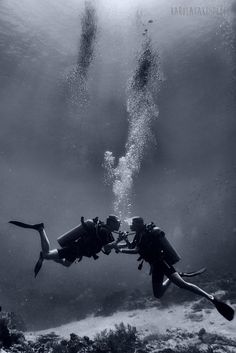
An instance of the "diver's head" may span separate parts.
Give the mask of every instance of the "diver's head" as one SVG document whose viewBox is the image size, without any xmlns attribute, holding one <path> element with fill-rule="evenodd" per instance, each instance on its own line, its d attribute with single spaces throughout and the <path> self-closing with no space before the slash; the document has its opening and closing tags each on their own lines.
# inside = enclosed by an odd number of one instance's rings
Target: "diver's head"
<svg viewBox="0 0 236 353">
<path fill-rule="evenodd" d="M 144 221 L 142 217 L 139 217 L 137 216 L 132 218 L 132 222 L 130 226 L 130 230 L 135 232 L 139 232 L 143 230 L 145 227 Z"/>
<path fill-rule="evenodd" d="M 118 231 L 120 226 L 121 221 L 120 221 L 118 217 L 114 215 L 109 215 L 107 219 L 106 220 L 106 224 L 111 231 Z"/>
</svg>

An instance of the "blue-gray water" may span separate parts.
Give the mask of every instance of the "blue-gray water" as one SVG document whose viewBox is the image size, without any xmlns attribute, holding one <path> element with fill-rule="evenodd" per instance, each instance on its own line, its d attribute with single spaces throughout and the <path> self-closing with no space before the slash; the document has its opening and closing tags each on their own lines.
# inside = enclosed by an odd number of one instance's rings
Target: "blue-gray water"
<svg viewBox="0 0 236 353">
<path fill-rule="evenodd" d="M 132 177 L 132 189 L 130 194 L 131 212 L 154 221 L 163 228 L 182 256 L 182 268 L 192 268 L 197 265 L 206 265 L 211 269 L 233 269 L 235 265 L 236 206 L 235 201 L 235 28 L 235 3 L 220 1 L 214 2 L 220 13 L 185 15 L 174 9 L 180 6 L 211 7 L 213 3 L 194 0 L 180 3 L 173 0 L 167 4 L 163 1 L 121 1 L 112 3 L 104 0 L 94 2 L 51 0 L 2 0 L 0 6 L 0 110 L 1 116 L 0 135 L 1 193 L 0 232 L 1 237 L 0 298 L 3 307 L 21 312 L 32 327 L 47 325 L 56 322 L 58 315 L 79 316 L 82 309 L 80 298 L 84 296 L 88 299 L 93 291 L 100 299 L 105 292 L 127 288 L 150 285 L 147 273 L 138 273 L 136 259 L 114 254 L 108 257 L 102 256 L 97 262 L 86 260 L 68 269 L 53 263 L 45 263 L 37 281 L 33 277 L 33 268 L 40 249 L 39 238 L 32 232 L 11 227 L 6 223 L 11 219 L 33 222 L 44 221 L 53 248 L 57 246 L 56 237 L 80 222 L 80 215 L 105 217 L 112 212 L 115 200 L 111 185 L 104 183 L 104 152 L 111 151 L 116 158 L 125 157 L 129 131 L 127 104 L 129 96 L 128 83 L 134 78 L 143 44 L 147 38 L 151 39 L 152 51 L 159 54 L 162 79 L 159 90 L 155 90 L 155 83 L 151 88 L 152 99 L 159 112 L 158 118 L 150 119 L 151 136 L 141 155 L 137 171 Z M 92 21 L 82 27 L 89 8 Z M 83 84 L 82 92 L 72 87 L 77 81 Z M 77 314 L 73 312 L 76 302 L 80 303 Z M 88 28 L 88 46 L 83 44 Z"/>
</svg>

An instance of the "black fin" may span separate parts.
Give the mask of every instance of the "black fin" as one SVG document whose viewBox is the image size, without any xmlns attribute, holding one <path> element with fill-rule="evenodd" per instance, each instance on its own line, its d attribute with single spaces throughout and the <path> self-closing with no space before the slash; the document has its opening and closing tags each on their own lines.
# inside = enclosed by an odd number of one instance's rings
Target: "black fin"
<svg viewBox="0 0 236 353">
<path fill-rule="evenodd" d="M 42 266 L 44 258 L 43 260 L 43 257 L 42 252 L 40 252 L 40 255 L 38 260 L 35 266 L 34 271 L 35 277 L 35 279 L 38 274 Z"/>
<path fill-rule="evenodd" d="M 232 307 L 231 307 L 227 304 L 218 300 L 219 299 L 214 298 L 213 301 L 213 303 L 220 314 L 229 321 L 232 321 L 234 317 L 234 311 Z"/>
<path fill-rule="evenodd" d="M 14 221 L 9 221 L 9 223 L 10 223 L 23 228 L 33 228 L 33 225 L 27 224 L 22 222 Z"/>
<path fill-rule="evenodd" d="M 206 271 L 206 268 L 204 267 L 196 271 L 190 272 L 179 272 L 180 276 L 183 277 L 192 277 L 200 275 Z"/>
<path fill-rule="evenodd" d="M 9 221 L 9 223 L 10 223 L 17 226 L 24 228 L 39 230 L 37 229 L 42 228 L 44 227 L 44 224 L 43 223 L 31 225 L 32 224 L 29 224 L 17 221 Z"/>
</svg>

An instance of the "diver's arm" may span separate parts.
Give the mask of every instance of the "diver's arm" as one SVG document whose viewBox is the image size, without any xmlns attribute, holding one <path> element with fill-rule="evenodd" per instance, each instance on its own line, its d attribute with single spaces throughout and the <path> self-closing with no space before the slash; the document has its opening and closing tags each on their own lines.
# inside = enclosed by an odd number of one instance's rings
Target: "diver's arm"
<svg viewBox="0 0 236 353">
<path fill-rule="evenodd" d="M 130 249 L 134 249 L 136 247 L 136 243 L 133 239 L 131 242 L 126 238 L 124 240 L 126 244 L 125 243 L 125 247 L 128 247 Z M 124 247 L 123 243 L 122 245 L 121 243 L 122 247 Z"/>
<path fill-rule="evenodd" d="M 115 241 L 111 243 L 104 246 L 103 248 L 103 252 L 108 255 L 109 254 L 113 248 L 117 253 L 121 252 L 132 254 L 137 254 L 138 252 L 136 249 L 132 249 L 130 245 L 129 244 L 127 248 L 127 243 L 117 244 L 117 241 Z M 126 251 L 127 249 L 127 252 Z"/>
<path fill-rule="evenodd" d="M 124 243 L 120 243 L 119 241 L 116 241 L 117 246 L 114 248 L 123 249 L 123 248 L 134 249 L 136 246 L 136 241 L 133 240 L 130 242 L 127 237 L 124 238 L 120 241 L 122 241 L 123 239 Z"/>
<path fill-rule="evenodd" d="M 117 246 L 119 250 L 122 249 L 127 249 L 127 243 L 121 243 L 123 244 L 118 244 Z M 130 248 L 129 244 L 128 246 L 128 250 Z"/>
<path fill-rule="evenodd" d="M 135 249 L 136 247 L 137 242 L 135 241 L 137 240 L 133 239 L 132 242 L 127 243 L 129 249 Z"/>
<path fill-rule="evenodd" d="M 119 247 L 118 245 L 119 251 L 119 252 L 127 254 L 138 254 L 138 249 L 136 248 L 132 249 L 126 248 L 119 248 Z"/>
<path fill-rule="evenodd" d="M 105 245 L 103 248 L 104 253 L 109 254 L 113 248 L 115 251 L 119 252 L 119 249 L 126 248 L 132 248 L 136 245 L 133 245 L 133 241 L 131 244 L 127 238 L 119 239 L 118 237 L 118 239 L 110 243 Z M 125 243 L 120 244 L 120 242 L 123 240 Z"/>
<path fill-rule="evenodd" d="M 113 241 L 112 243 L 107 244 L 103 246 L 103 252 L 108 255 L 108 253 L 109 255 L 112 249 L 117 249 L 117 241 Z"/>
<path fill-rule="evenodd" d="M 121 233 L 118 238 L 114 241 L 110 243 L 105 245 L 103 248 L 103 252 L 106 254 L 110 254 L 111 250 L 114 249 L 117 253 L 120 252 L 120 249 L 134 249 L 136 246 L 136 242 L 133 238 L 132 242 L 129 241 L 127 237 L 128 233 Z M 125 242 L 120 244 L 121 240 Z M 133 253 L 132 251 L 131 253 Z M 136 253 L 135 251 L 134 253 Z"/>
</svg>

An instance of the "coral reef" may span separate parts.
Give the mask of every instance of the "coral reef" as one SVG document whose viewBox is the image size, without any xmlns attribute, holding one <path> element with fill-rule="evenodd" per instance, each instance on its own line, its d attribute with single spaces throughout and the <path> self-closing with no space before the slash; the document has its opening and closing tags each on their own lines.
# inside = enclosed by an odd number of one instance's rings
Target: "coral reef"
<svg viewBox="0 0 236 353">
<path fill-rule="evenodd" d="M 7 320 L 0 319 L 0 341 L 1 353 L 18 353 L 22 352 L 31 353 L 121 353 L 234 353 L 236 350 L 236 340 L 230 339 L 223 335 L 210 333 L 203 328 L 195 333 L 179 329 L 166 330 L 165 334 L 152 334 L 141 339 L 135 327 L 121 323 L 112 330 L 105 330 L 98 334 L 92 339 L 86 336 L 80 338 L 76 333 L 71 333 L 69 339 L 64 339 L 57 335 L 53 332 L 48 334 L 38 336 L 35 341 L 27 340 L 22 332 L 16 330 L 12 330 L 7 327 Z"/>
</svg>

